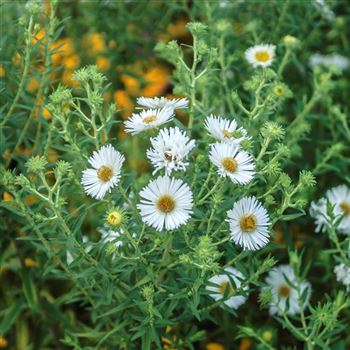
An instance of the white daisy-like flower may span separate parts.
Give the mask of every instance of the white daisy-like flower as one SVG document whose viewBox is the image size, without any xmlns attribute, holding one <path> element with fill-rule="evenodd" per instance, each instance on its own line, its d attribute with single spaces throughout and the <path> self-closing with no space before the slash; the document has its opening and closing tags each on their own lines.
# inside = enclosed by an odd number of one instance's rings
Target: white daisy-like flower
<svg viewBox="0 0 350 350">
<path fill-rule="evenodd" d="M 84 188 L 85 192 L 94 198 L 98 199 L 102 199 L 107 192 L 111 192 L 112 188 L 116 186 L 120 178 L 121 167 L 125 159 L 123 155 L 117 151 L 110 145 L 106 145 L 101 147 L 99 151 L 95 151 L 92 156 L 88 160 L 92 168 L 83 171 L 83 174 L 81 182 Z"/>
<path fill-rule="evenodd" d="M 316 231 L 317 232 L 324 232 L 329 225 L 328 223 L 330 219 L 327 214 L 327 201 L 325 198 L 321 198 L 318 202 L 312 202 L 310 206 L 310 213 L 311 217 L 315 219 Z"/>
<path fill-rule="evenodd" d="M 231 240 L 243 247 L 244 250 L 257 250 L 268 244 L 269 240 L 269 230 L 270 220 L 267 211 L 255 197 L 244 197 L 236 202 L 231 210 L 228 211 L 228 218 L 226 221 L 229 223 Z"/>
<path fill-rule="evenodd" d="M 331 189 L 326 192 L 325 198 L 321 198 L 318 202 L 312 202 L 310 209 L 310 214 L 315 220 L 316 228 L 316 232 L 323 232 L 327 230 L 330 226 L 330 219 L 327 213 L 327 203 L 329 202 L 333 207 L 333 214 L 335 219 L 341 218 L 337 229 L 340 233 L 350 235 L 350 188 L 345 185 L 341 185 Z"/>
<path fill-rule="evenodd" d="M 335 53 L 328 55 L 330 64 L 336 66 L 338 69 L 343 70 L 347 69 L 349 67 L 350 63 L 349 58 L 339 54 Z"/>
<path fill-rule="evenodd" d="M 334 267 L 334 272 L 336 275 L 336 280 L 346 286 L 347 291 L 350 291 L 350 266 L 347 266 L 343 263 L 342 263 Z"/>
<path fill-rule="evenodd" d="M 235 268 L 229 267 L 224 270 L 225 274 L 216 275 L 209 279 L 210 284 L 215 284 L 215 286 L 209 285 L 205 288 L 210 292 L 210 296 L 216 301 L 223 299 L 225 304 L 229 307 L 235 309 L 239 308 L 248 298 L 244 295 L 235 295 L 235 291 L 241 288 L 241 284 L 244 279 L 243 274 Z M 249 286 L 244 286 L 242 291 L 247 291 Z"/>
<path fill-rule="evenodd" d="M 236 184 L 247 184 L 253 179 L 255 172 L 254 170 L 255 168 L 253 157 L 245 151 L 240 149 L 239 146 L 231 143 L 223 142 L 218 142 L 211 145 L 211 148 L 209 157 L 211 161 L 218 169 L 218 174 L 223 177 L 229 177 L 232 182 Z"/>
<path fill-rule="evenodd" d="M 217 141 L 221 141 L 236 144 L 240 144 L 243 140 L 248 139 L 247 135 L 247 131 L 242 127 L 238 128 L 237 123 L 234 119 L 231 120 L 223 118 L 219 116 L 210 115 L 206 119 L 205 123 L 205 127 L 211 136 Z"/>
<path fill-rule="evenodd" d="M 254 67 L 262 66 L 263 67 L 267 67 L 271 65 L 275 56 L 275 51 L 276 47 L 275 45 L 267 44 L 260 44 L 262 45 L 258 45 L 248 48 L 245 52 L 245 57 L 248 62 Z"/>
<path fill-rule="evenodd" d="M 342 71 L 348 68 L 350 64 L 350 62 L 348 58 L 339 54 L 335 53 L 334 54 L 324 55 L 318 53 L 312 54 L 309 59 L 309 66 L 313 68 L 320 65 L 328 67 L 333 66 L 337 67 L 340 71 Z"/>
<path fill-rule="evenodd" d="M 170 121 L 174 118 L 174 110 L 169 107 L 164 107 L 160 109 L 155 109 L 143 110 L 139 113 L 133 113 L 129 119 L 124 122 L 125 126 L 125 131 L 134 135 L 146 130 L 158 127 Z"/>
<path fill-rule="evenodd" d="M 193 195 L 188 185 L 181 180 L 166 176 L 162 177 L 159 177 L 151 182 L 144 188 L 140 191 L 141 201 L 137 206 L 140 211 L 143 221 L 157 230 L 160 231 L 164 229 L 169 230 L 175 229 L 186 223 L 192 214 L 193 200 Z"/>
<path fill-rule="evenodd" d="M 294 315 L 298 314 L 305 309 L 311 294 L 311 286 L 309 282 L 305 281 L 300 281 L 300 291 L 298 294 L 298 280 L 291 266 L 289 265 L 281 265 L 273 268 L 267 275 L 266 282 L 272 293 L 272 299 L 269 306 L 269 311 L 271 315 L 278 314 L 280 315 L 285 312 L 290 315 Z M 305 295 L 305 301 L 300 299 Z"/>
<path fill-rule="evenodd" d="M 188 136 L 177 127 L 173 128 L 163 129 L 160 131 L 157 137 L 151 139 L 152 148 L 147 150 L 147 156 L 155 169 L 153 174 L 163 168 L 165 169 L 165 174 L 170 176 L 172 171 L 185 170 L 188 164 L 186 160 L 190 152 L 195 145 L 195 141 L 190 139 Z"/>
<path fill-rule="evenodd" d="M 327 20 L 331 22 L 332 22 L 335 20 L 336 16 L 335 14 L 329 6 L 325 1 L 326 0 L 313 0 L 313 2 L 314 6 L 318 9 L 323 17 Z"/>
<path fill-rule="evenodd" d="M 156 109 L 159 108 L 168 107 L 174 110 L 177 109 L 184 109 L 188 108 L 188 99 L 186 98 L 181 98 L 169 99 L 165 97 L 158 97 L 150 98 L 144 97 L 140 97 L 138 98 L 137 99 L 137 104 L 143 107 Z"/>
</svg>

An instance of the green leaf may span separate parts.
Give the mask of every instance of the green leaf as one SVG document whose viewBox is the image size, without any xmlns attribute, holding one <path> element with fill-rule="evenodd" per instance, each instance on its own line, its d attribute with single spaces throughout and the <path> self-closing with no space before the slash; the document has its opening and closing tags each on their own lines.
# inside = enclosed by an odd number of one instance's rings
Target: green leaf
<svg viewBox="0 0 350 350">
<path fill-rule="evenodd" d="M 280 218 L 281 221 L 291 221 L 295 219 L 305 215 L 305 212 L 300 212 L 302 213 L 298 213 L 282 215 Z"/>
<path fill-rule="evenodd" d="M 15 303 L 7 309 L 5 313 L 1 323 L 0 324 L 0 334 L 5 335 L 6 333 L 11 327 L 14 323 L 24 307 L 24 304 L 22 300 L 17 300 L 17 302 Z"/>
<path fill-rule="evenodd" d="M 22 288 L 28 305 L 33 311 L 37 310 L 38 302 L 37 292 L 35 286 L 34 282 L 30 274 L 31 273 L 24 272 L 22 278 L 23 276 L 23 281 Z"/>
</svg>

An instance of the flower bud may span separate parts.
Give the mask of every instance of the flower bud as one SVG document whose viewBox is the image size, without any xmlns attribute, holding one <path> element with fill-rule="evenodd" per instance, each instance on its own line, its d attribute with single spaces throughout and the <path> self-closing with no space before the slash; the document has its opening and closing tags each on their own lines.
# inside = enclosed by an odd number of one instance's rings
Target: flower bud
<svg viewBox="0 0 350 350">
<path fill-rule="evenodd" d="M 289 48 L 295 48 L 299 46 L 300 45 L 300 41 L 295 37 L 291 35 L 288 35 L 284 36 L 282 40 L 283 40 L 284 45 Z"/>
</svg>

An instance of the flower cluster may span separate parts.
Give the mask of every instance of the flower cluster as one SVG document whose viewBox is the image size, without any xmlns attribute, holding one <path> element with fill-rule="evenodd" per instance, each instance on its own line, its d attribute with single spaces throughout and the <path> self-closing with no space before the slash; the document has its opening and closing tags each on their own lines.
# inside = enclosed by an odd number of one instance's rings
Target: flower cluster
<svg viewBox="0 0 350 350">
<path fill-rule="evenodd" d="M 152 181 L 140 192 L 141 202 L 137 206 L 144 222 L 158 230 L 173 230 L 186 223 L 192 214 L 193 204 L 193 195 L 188 185 L 181 180 L 170 177 L 172 173 L 181 170 L 185 171 L 188 164 L 187 158 L 195 145 L 195 140 L 190 140 L 188 136 L 177 127 L 160 130 L 157 137 L 149 139 L 153 148 L 147 149 L 147 157 L 155 168 L 154 173 L 164 169 L 165 174 Z M 217 141 L 210 145 L 209 159 L 216 168 L 219 176 L 223 178 L 228 177 L 234 184 L 245 185 L 253 180 L 255 167 L 253 157 L 245 151 L 240 148 L 240 143 L 248 138 L 246 130 L 242 127 L 238 128 L 237 121 L 211 115 L 206 118 L 205 127 L 210 135 Z M 268 228 L 270 223 L 267 211 L 255 197 L 245 197 L 234 204 L 233 208 L 228 213 L 228 222 L 230 226 L 232 241 L 249 250 L 256 250 L 266 245 L 269 240 Z M 120 171 L 125 158 L 110 145 L 103 147 L 88 160 L 94 169 L 84 170 L 82 181 L 85 191 L 93 197 L 101 199 L 117 184 L 120 178 Z M 138 113 L 134 113 L 125 123 L 126 131 L 134 135 L 146 130 L 155 128 L 173 119 L 176 108 L 187 108 L 189 102 L 185 99 L 148 98 L 142 97 L 137 100 L 142 107 L 148 108 Z"/>
<path fill-rule="evenodd" d="M 348 19 L 342 1 L 314 0 L 307 2 L 265 2 L 221 0 L 217 2 L 181 1 L 170 7 L 167 2 L 102 2 L 81 7 L 34 0 L 24 6 L 6 1 L 4 19 L 9 25 L 3 40 L 6 44 L 0 71 L 4 90 L 0 126 L 5 129 L 0 170 L 3 262 L 1 313 L 5 321 L 0 324 L 0 347 L 11 346 L 21 348 L 44 341 L 48 347 L 82 348 L 88 344 L 92 348 L 154 349 L 197 348 L 211 350 L 262 348 L 346 348 L 350 283 L 350 190 L 348 177 L 350 128 L 348 117 L 349 40 L 344 33 Z M 68 302 L 71 322 L 66 322 L 66 311 L 42 301 L 54 291 L 54 298 Z M 74 27 L 76 14 L 80 15 L 79 29 Z M 267 312 L 257 313 L 257 302 Z M 33 312 L 38 326 L 33 331 Z M 159 13 L 167 13 L 158 24 Z M 21 329 L 21 338 L 12 332 Z M 188 22 L 197 17 L 201 22 Z M 280 18 L 271 22 L 276 13 Z M 268 21 L 277 26 L 265 26 Z"/>
</svg>

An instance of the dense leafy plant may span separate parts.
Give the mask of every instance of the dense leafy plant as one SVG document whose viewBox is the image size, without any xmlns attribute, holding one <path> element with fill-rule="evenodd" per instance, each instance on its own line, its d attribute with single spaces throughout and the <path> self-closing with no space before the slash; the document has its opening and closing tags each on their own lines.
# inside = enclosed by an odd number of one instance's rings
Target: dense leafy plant
<svg viewBox="0 0 350 350">
<path fill-rule="evenodd" d="M 220 1 L 127 2 L 77 3 L 43 2 L 3 3 L 8 32 L 3 35 L 1 129 L 1 237 L 0 346 L 18 349 L 202 349 L 243 348 L 272 349 L 346 349 L 349 345 L 350 199 L 350 131 L 348 112 L 349 18 L 346 2 L 300 1 Z"/>
</svg>

